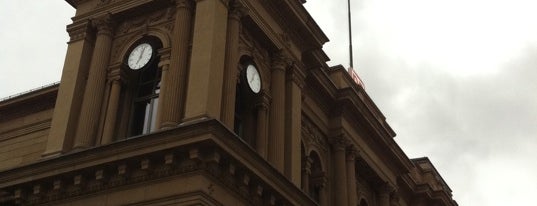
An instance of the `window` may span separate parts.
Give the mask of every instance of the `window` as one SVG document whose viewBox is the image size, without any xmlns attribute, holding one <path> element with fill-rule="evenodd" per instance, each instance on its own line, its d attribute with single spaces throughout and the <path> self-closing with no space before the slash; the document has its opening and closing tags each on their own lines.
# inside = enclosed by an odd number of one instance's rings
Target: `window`
<svg viewBox="0 0 537 206">
<path fill-rule="evenodd" d="M 236 86 L 235 103 L 234 128 L 234 132 L 242 139 L 246 142 L 251 145 L 255 145 L 257 126 L 257 105 L 259 94 L 254 91 L 248 83 L 246 73 L 246 69 L 248 65 L 253 65 L 252 61 L 247 57 L 243 57 L 239 68 L 240 72 L 239 78 Z"/>
<path fill-rule="evenodd" d="M 126 88 L 122 91 L 123 107 L 121 109 L 123 113 L 122 118 L 123 128 L 120 128 L 122 136 L 130 137 L 150 133 L 157 130 L 157 117 L 161 84 L 161 68 L 159 68 L 159 61 L 158 50 L 163 47 L 160 40 L 153 36 L 147 36 L 134 43 L 125 58 L 125 66 L 122 74 L 125 78 Z"/>
<path fill-rule="evenodd" d="M 134 136 L 142 134 L 146 134 L 154 131 L 157 129 L 156 126 L 158 105 L 160 89 L 161 72 L 156 65 L 150 65 L 149 67 L 141 70 L 138 75 L 138 84 L 136 90 L 136 96 L 133 101 L 130 129 L 130 136 Z"/>
</svg>

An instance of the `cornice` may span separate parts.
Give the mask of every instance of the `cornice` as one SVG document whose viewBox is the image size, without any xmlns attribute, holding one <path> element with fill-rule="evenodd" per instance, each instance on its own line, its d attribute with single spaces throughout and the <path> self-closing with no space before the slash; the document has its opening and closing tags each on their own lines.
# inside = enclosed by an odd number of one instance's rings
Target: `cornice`
<svg viewBox="0 0 537 206">
<path fill-rule="evenodd" d="M 89 0 L 64 0 L 72 6 L 72 7 L 76 9 L 80 4 L 85 2 Z"/>
<path fill-rule="evenodd" d="M 175 176 L 187 173 L 208 176 L 238 194 L 244 199 L 254 204 L 265 197 L 287 204 L 296 205 L 316 205 L 305 194 L 261 157 L 252 149 L 216 120 L 210 119 L 200 120 L 184 123 L 177 128 L 137 137 L 101 146 L 67 154 L 10 170 L 0 172 L 0 190 L 4 191 L 2 199 L 8 199 L 13 198 L 20 201 L 27 201 L 31 204 L 37 204 L 62 200 L 105 191 L 122 186 L 157 180 L 167 177 Z"/>
<path fill-rule="evenodd" d="M 309 50 L 315 48 L 321 48 L 324 43 L 328 42 L 328 38 L 312 18 L 303 6 L 302 4 L 295 0 L 282 0 L 280 1 L 263 1 L 266 8 L 269 8 L 272 15 L 278 22 L 284 31 L 285 34 L 289 34 L 294 43 L 302 50 Z"/>
</svg>

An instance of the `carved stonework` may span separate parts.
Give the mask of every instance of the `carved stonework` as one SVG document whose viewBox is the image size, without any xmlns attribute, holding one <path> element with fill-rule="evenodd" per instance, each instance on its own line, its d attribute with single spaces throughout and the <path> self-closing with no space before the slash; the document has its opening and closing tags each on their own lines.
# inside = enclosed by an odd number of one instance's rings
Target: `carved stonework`
<svg viewBox="0 0 537 206">
<path fill-rule="evenodd" d="M 270 77 L 271 60 L 269 52 L 254 38 L 243 27 L 241 31 L 239 42 L 239 54 L 240 54 L 239 58 L 244 55 L 252 57 L 260 70 L 262 81 L 263 83 L 267 83 L 267 85 L 263 85 L 264 88 L 270 88 L 270 82 L 268 78 Z"/>
<path fill-rule="evenodd" d="M 325 151 L 328 151 L 328 143 L 325 136 L 317 126 L 306 117 L 304 115 L 302 118 L 302 133 L 303 141 L 306 147 L 307 148 L 316 147 L 321 149 Z"/>
<path fill-rule="evenodd" d="M 280 35 L 280 39 L 281 38 L 283 43 L 288 47 L 290 47 L 292 42 L 291 41 L 290 37 L 286 34 L 285 33 L 281 33 Z"/>
<path fill-rule="evenodd" d="M 78 41 L 84 39 L 88 37 L 90 35 L 88 35 L 91 30 L 90 23 L 87 21 L 83 21 L 85 22 L 78 22 L 67 26 L 67 30 L 69 34 L 70 38 L 70 42 Z"/>
<path fill-rule="evenodd" d="M 107 14 L 109 15 L 105 15 L 99 18 L 93 19 L 92 22 L 93 27 L 95 27 L 97 31 L 97 35 L 101 35 L 112 36 L 113 34 L 114 23 L 111 17 L 111 15 Z"/>
<path fill-rule="evenodd" d="M 352 145 L 347 148 L 347 156 L 346 154 L 347 161 L 355 161 L 359 154 L 359 153 L 355 147 L 353 146 L 355 145 Z"/>
<path fill-rule="evenodd" d="M 281 201 L 286 205 L 290 205 L 278 193 L 247 168 L 240 163 L 210 146 L 195 146 L 185 156 L 181 149 L 175 152 L 148 154 L 144 156 L 131 158 L 108 163 L 90 168 L 81 169 L 64 175 L 60 175 L 45 179 L 37 180 L 24 184 L 13 186 L 8 189 L 2 188 L 6 194 L 11 194 L 18 204 L 25 205 L 52 204 L 56 201 L 65 200 L 85 195 L 93 194 L 116 188 L 158 179 L 194 172 L 203 172 L 212 176 L 252 205 L 259 205 L 267 197 L 274 197 L 274 201 Z M 207 188 L 211 192 L 211 185 Z"/>
<path fill-rule="evenodd" d="M 99 3 L 98 1 L 97 7 L 101 7 L 106 5 L 110 3 L 112 1 L 110 0 L 99 0 Z"/>
<path fill-rule="evenodd" d="M 122 62 L 123 60 L 121 55 L 124 48 L 130 46 L 126 43 L 138 36 L 141 36 L 147 34 L 149 30 L 158 30 L 163 31 L 169 36 L 173 30 L 173 16 L 175 11 L 172 7 L 168 9 L 162 10 L 152 13 L 148 15 L 133 19 L 128 20 L 120 23 L 115 33 L 114 44 L 112 50 L 112 57 L 111 62 L 118 63 Z"/>
<path fill-rule="evenodd" d="M 287 81 L 291 81 L 295 82 L 298 86 L 299 88 L 303 88 L 305 84 L 305 75 L 299 67 L 298 65 L 294 64 L 287 70 Z"/>
<path fill-rule="evenodd" d="M 272 59 L 272 68 L 276 70 L 281 70 L 285 71 L 292 63 L 292 61 L 286 53 L 282 51 L 280 51 L 280 52 L 274 55 Z"/>
<path fill-rule="evenodd" d="M 239 20 L 248 13 L 248 11 L 246 7 L 241 3 L 238 1 L 234 1 L 230 3 L 230 9 L 229 16 L 228 18 L 232 19 Z"/>
<path fill-rule="evenodd" d="M 331 137 L 329 140 L 329 142 L 333 149 L 338 150 L 344 150 L 349 146 L 350 142 L 346 136 L 344 135 L 339 135 L 337 136 Z"/>
<path fill-rule="evenodd" d="M 169 9 L 160 10 L 146 15 L 133 18 L 127 20 L 119 24 L 117 31 L 117 35 L 120 35 L 136 31 L 143 31 L 143 30 L 166 22 L 170 22 L 173 18 L 175 12 L 175 8 L 167 8 Z M 169 30 L 173 29 L 173 24 L 171 29 Z"/>
</svg>

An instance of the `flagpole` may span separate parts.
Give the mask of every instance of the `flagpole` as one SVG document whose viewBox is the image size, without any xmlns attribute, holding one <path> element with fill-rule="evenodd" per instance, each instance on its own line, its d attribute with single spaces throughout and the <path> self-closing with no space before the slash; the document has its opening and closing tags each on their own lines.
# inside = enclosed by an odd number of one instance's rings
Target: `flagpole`
<svg viewBox="0 0 537 206">
<path fill-rule="evenodd" d="M 352 31 L 351 24 L 352 26 L 351 13 L 351 7 L 350 0 L 346 0 L 348 1 L 348 21 L 349 39 L 349 46 L 350 64 L 350 68 L 353 68 L 353 57 L 352 40 Z"/>
</svg>

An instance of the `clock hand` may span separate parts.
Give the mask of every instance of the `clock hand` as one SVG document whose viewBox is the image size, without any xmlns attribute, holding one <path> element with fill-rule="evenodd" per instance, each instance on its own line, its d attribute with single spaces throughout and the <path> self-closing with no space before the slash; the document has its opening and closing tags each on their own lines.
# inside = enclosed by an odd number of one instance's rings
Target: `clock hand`
<svg viewBox="0 0 537 206">
<path fill-rule="evenodd" d="M 145 46 L 144 49 L 141 51 L 137 61 L 136 64 L 138 64 L 142 57 L 145 50 Z"/>
</svg>

